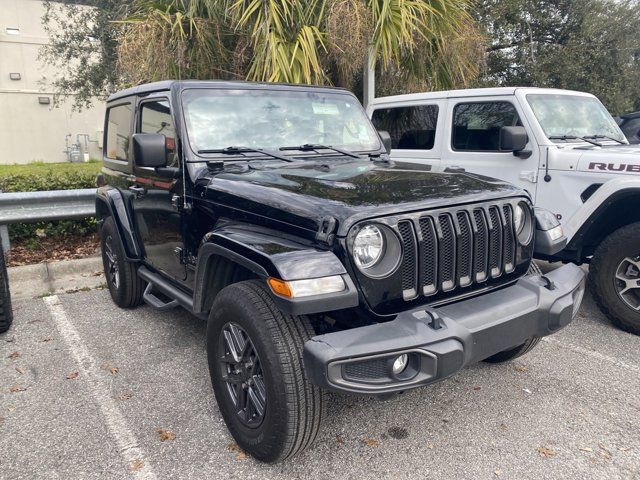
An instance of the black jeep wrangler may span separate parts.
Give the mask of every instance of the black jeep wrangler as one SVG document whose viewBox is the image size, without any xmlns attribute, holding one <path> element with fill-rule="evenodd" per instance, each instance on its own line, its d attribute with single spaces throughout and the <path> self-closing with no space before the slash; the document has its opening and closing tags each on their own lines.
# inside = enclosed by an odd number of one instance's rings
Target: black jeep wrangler
<svg viewBox="0 0 640 480">
<path fill-rule="evenodd" d="M 98 180 L 97 210 L 100 226 L 104 266 L 111 296 L 119 307 L 132 308 L 145 302 L 161 311 L 180 306 L 207 321 L 207 350 L 211 381 L 221 413 L 238 445 L 260 460 L 270 462 L 288 457 L 308 447 L 317 435 L 325 409 L 325 390 L 382 397 L 442 380 L 472 362 L 510 360 L 530 350 L 540 338 L 566 326 L 577 313 L 584 289 L 584 272 L 569 264 L 545 276 L 528 274 L 534 247 L 549 251 L 562 248 L 566 240 L 546 211 L 534 211 L 527 193 L 506 183 L 465 173 L 415 171 L 392 164 L 387 154 L 388 134 L 375 131 L 355 96 L 341 89 L 237 82 L 166 81 L 123 90 L 108 99 L 104 137 L 104 169 Z"/>
</svg>

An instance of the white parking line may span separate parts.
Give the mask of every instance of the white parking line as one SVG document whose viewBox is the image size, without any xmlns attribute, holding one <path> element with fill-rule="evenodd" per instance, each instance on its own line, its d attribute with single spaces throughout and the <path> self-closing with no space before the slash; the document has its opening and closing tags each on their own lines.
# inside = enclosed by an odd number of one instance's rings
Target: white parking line
<svg viewBox="0 0 640 480">
<path fill-rule="evenodd" d="M 547 343 L 555 345 L 565 349 L 571 350 L 577 353 L 595 358 L 599 360 L 605 361 L 638 374 L 640 374 L 640 366 L 628 363 L 620 360 L 614 357 L 609 356 L 596 351 L 592 350 L 551 337 L 544 337 L 543 341 Z"/>
<path fill-rule="evenodd" d="M 57 328 L 76 361 L 82 378 L 88 379 L 89 388 L 104 417 L 106 425 L 114 438 L 121 456 L 130 469 L 132 476 L 137 479 L 155 480 L 156 476 L 144 452 L 138 445 L 138 441 L 128 426 L 125 418 L 114 400 L 109 394 L 109 386 L 104 376 L 98 368 L 95 361 L 84 344 L 76 329 L 68 318 L 58 298 L 56 295 L 43 298 Z"/>
</svg>

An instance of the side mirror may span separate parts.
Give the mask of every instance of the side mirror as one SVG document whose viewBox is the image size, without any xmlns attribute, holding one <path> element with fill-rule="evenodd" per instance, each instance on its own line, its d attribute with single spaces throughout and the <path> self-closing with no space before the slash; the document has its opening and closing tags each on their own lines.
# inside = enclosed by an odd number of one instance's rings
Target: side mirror
<svg viewBox="0 0 640 480">
<path fill-rule="evenodd" d="M 501 150 L 514 152 L 514 154 L 524 150 L 528 142 L 528 136 L 524 127 L 520 126 L 505 126 L 500 129 L 499 144 Z"/>
<path fill-rule="evenodd" d="M 378 133 L 385 149 L 388 154 L 391 154 L 392 142 L 390 135 L 387 131 L 378 131 Z"/>
<path fill-rule="evenodd" d="M 138 133 L 133 135 L 133 139 L 134 161 L 136 166 L 141 167 L 146 167 L 155 168 L 166 167 L 168 162 L 168 157 L 166 145 L 166 138 L 164 134 L 158 134 Z"/>
</svg>

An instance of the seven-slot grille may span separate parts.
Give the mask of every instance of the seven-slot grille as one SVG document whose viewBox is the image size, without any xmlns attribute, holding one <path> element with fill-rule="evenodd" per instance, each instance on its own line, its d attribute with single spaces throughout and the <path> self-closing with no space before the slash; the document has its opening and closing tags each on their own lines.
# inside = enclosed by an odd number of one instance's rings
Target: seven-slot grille
<svg viewBox="0 0 640 480">
<path fill-rule="evenodd" d="M 425 215 L 415 219 L 404 219 L 399 221 L 397 226 L 403 246 L 403 253 L 401 266 L 403 297 L 406 301 L 421 295 L 428 296 L 441 292 L 448 292 L 460 287 L 465 287 L 515 271 L 516 241 L 513 220 L 513 205 L 506 204 L 486 205 Z"/>
</svg>

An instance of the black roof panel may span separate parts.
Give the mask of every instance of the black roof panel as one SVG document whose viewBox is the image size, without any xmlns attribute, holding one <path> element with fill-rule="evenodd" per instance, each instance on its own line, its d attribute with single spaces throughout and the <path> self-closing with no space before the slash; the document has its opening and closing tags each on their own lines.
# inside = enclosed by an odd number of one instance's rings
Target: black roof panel
<svg viewBox="0 0 640 480">
<path fill-rule="evenodd" d="M 111 102 L 120 98 L 135 95 L 142 95 L 162 91 L 167 91 L 173 88 L 204 88 L 255 89 L 259 89 L 298 90 L 331 90 L 343 93 L 349 91 L 343 88 L 315 86 L 298 84 L 289 84 L 277 83 L 236 81 L 214 80 L 166 80 L 164 81 L 154 82 L 140 85 L 119 91 L 109 96 L 107 101 Z"/>
</svg>

